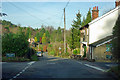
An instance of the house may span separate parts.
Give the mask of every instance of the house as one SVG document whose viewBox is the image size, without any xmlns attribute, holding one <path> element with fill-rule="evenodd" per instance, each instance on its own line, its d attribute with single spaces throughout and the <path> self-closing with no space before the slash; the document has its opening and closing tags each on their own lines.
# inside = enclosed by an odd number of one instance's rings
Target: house
<svg viewBox="0 0 120 80">
<path fill-rule="evenodd" d="M 105 14 L 99 17 L 99 12 L 98 7 L 93 7 L 92 14 L 92 21 L 86 25 L 80 28 L 81 36 L 81 40 L 80 38 L 81 43 L 80 48 L 81 52 L 80 53 L 83 57 L 84 53 L 85 51 L 86 53 L 86 57 L 89 59 L 109 59 L 107 58 L 111 59 L 112 58 L 111 49 L 112 48 L 111 45 L 112 47 L 111 42 L 113 37 L 112 35 L 112 31 L 118 17 L 119 14 L 120 16 L 120 1 L 116 1 L 115 3 L 117 4 L 115 5 L 116 7 Z M 86 46 L 86 50 L 85 48 Z"/>
<path fill-rule="evenodd" d="M 35 42 L 34 38 L 29 38 L 28 41 L 30 44 L 34 43 Z"/>
</svg>

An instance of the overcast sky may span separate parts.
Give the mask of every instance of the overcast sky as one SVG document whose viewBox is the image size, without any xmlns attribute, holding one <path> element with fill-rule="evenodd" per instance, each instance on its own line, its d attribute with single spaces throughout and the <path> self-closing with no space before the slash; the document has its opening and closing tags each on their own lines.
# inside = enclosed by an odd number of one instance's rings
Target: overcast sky
<svg viewBox="0 0 120 80">
<path fill-rule="evenodd" d="M 63 28 L 64 27 L 63 18 L 63 10 L 67 3 L 68 2 L 10 2 L 9 0 L 5 2 L 2 2 L 2 12 L 8 13 L 6 14 L 9 15 L 2 18 L 3 19 L 10 21 L 15 24 L 21 24 L 21 26 L 30 26 L 34 28 L 40 28 L 42 24 L 43 25 L 48 26 L 48 25 L 53 26 L 56 28 L 60 27 L 59 26 Z M 90 7 L 92 11 L 92 9 L 94 6 L 98 6 L 99 10 L 99 16 L 103 15 L 103 14 L 111 9 L 115 8 L 115 2 L 72 2 L 71 0 L 66 8 L 66 27 L 67 29 L 71 28 L 71 25 L 74 18 L 75 20 L 76 14 L 76 12 L 77 14 L 79 9 L 82 16 L 86 16 L 87 13 Z"/>
</svg>

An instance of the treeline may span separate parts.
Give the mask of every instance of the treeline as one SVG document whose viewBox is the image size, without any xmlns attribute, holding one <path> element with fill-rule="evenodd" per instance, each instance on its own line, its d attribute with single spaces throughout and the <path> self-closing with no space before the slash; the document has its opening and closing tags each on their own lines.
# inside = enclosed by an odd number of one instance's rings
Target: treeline
<svg viewBox="0 0 120 80">
<path fill-rule="evenodd" d="M 3 33 L 2 36 L 2 41 L 3 39 L 2 45 L 3 49 L 2 52 L 4 57 L 6 53 L 16 53 L 16 56 L 20 57 L 27 56 L 28 56 L 30 45 L 29 44 L 28 39 L 33 38 L 35 41 L 35 43 L 40 43 L 45 45 L 48 44 L 56 42 L 63 42 L 63 28 L 62 30 L 59 26 L 58 29 L 54 29 L 54 27 L 50 26 L 46 26 L 42 25 L 40 29 L 36 28 L 38 29 L 34 29 L 30 27 L 21 27 L 21 25 L 20 24 L 16 25 L 13 24 L 9 21 L 3 20 L 1 21 L 2 25 L 2 30 L 3 28 L 2 33 Z"/>
</svg>

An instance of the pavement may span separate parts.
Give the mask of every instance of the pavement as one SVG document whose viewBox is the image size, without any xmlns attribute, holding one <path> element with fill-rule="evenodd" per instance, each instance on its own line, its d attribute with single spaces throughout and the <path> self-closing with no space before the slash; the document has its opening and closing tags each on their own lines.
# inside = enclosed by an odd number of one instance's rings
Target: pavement
<svg viewBox="0 0 120 80">
<path fill-rule="evenodd" d="M 118 64 L 112 63 L 106 63 L 92 62 L 82 61 L 78 61 L 70 59 L 67 59 L 55 57 L 49 56 L 46 54 L 44 54 L 43 57 L 39 57 L 39 61 L 22 62 L 8 62 L 0 63 L 1 65 L 2 63 L 2 79 L 13 80 L 19 79 L 22 80 L 33 80 L 50 79 L 76 79 L 80 80 L 86 79 L 84 80 L 94 79 L 92 80 L 97 79 L 103 80 L 105 79 L 114 80 L 118 80 L 113 76 L 109 75 L 107 72 L 107 70 L 109 70 L 111 66 L 114 66 Z"/>
</svg>

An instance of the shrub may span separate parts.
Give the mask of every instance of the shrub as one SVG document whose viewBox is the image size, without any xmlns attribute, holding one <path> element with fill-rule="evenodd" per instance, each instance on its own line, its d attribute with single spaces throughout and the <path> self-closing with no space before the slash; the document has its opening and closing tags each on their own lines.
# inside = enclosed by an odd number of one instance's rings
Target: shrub
<svg viewBox="0 0 120 80">
<path fill-rule="evenodd" d="M 48 47 L 52 47 L 52 43 L 51 45 L 50 43 Z"/>
<path fill-rule="evenodd" d="M 56 53 L 53 51 L 54 50 L 50 51 L 50 55 L 54 55 Z"/>
<path fill-rule="evenodd" d="M 39 60 L 36 54 L 35 54 L 31 56 L 31 60 L 34 61 L 38 61 Z"/>
<path fill-rule="evenodd" d="M 69 56 L 69 53 L 67 52 L 64 54 L 67 56 Z"/>
<path fill-rule="evenodd" d="M 77 49 L 73 50 L 73 54 L 76 55 L 77 55 L 77 50 L 75 50 Z"/>
<path fill-rule="evenodd" d="M 24 33 L 15 34 L 11 33 L 7 33 L 9 34 L 4 34 L 2 37 L 2 50 L 3 48 L 2 53 L 4 57 L 6 53 L 16 53 L 16 56 L 19 57 L 24 57 L 28 51 L 28 46 L 29 44 L 26 38 Z"/>
</svg>

